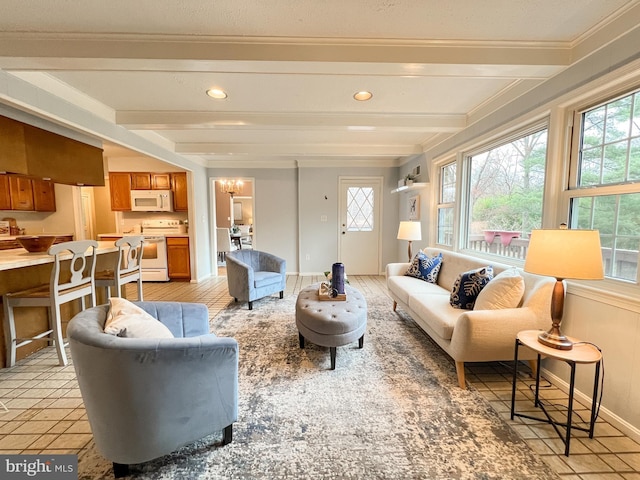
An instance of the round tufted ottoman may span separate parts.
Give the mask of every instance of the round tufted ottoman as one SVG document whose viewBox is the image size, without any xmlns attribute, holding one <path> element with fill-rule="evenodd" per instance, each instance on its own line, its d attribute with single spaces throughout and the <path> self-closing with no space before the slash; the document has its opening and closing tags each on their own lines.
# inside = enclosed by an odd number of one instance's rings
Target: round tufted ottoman
<svg viewBox="0 0 640 480">
<path fill-rule="evenodd" d="M 300 348 L 304 348 L 305 339 L 318 345 L 330 348 L 331 362 L 331 369 L 335 370 L 336 348 L 358 340 L 359 348 L 363 348 L 367 317 L 367 304 L 362 294 L 355 288 L 345 284 L 346 301 L 320 300 L 318 294 L 320 284 L 316 283 L 301 290 L 296 300 L 296 323 L 299 333 Z"/>
</svg>

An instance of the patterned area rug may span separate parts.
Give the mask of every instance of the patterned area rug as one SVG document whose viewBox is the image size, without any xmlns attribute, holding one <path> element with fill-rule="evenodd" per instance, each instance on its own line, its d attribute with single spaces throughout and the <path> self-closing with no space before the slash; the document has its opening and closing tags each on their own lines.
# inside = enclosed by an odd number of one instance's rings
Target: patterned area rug
<svg viewBox="0 0 640 480">
<path fill-rule="evenodd" d="M 253 311 L 233 303 L 212 320 L 212 328 L 218 335 L 236 337 L 240 346 L 240 389 L 239 420 L 235 425 L 232 444 L 219 448 L 220 436 L 212 436 L 155 461 L 131 467 L 133 478 L 150 479 L 442 479 L 548 479 L 559 478 L 549 468 L 492 409 L 475 389 L 459 389 L 453 363 L 405 314 L 392 312 L 389 298 L 366 295 L 369 310 L 367 331 L 363 349 L 358 349 L 357 343 L 338 348 L 336 370 L 330 371 L 329 349 L 308 343 L 304 350 L 300 349 L 295 321 L 295 297 L 279 299 L 275 296 L 255 302 Z M 80 478 L 112 478 L 111 466 L 93 448 L 79 460 Z"/>
</svg>

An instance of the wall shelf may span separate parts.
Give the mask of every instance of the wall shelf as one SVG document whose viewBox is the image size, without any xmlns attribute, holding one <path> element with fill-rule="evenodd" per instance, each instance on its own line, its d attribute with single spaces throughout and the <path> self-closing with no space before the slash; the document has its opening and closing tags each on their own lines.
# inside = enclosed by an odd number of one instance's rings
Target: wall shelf
<svg viewBox="0 0 640 480">
<path fill-rule="evenodd" d="M 412 190 L 416 190 L 425 188 L 428 184 L 429 183 L 425 183 L 415 182 L 412 185 L 408 186 L 402 186 L 395 189 L 391 190 L 391 194 L 393 194 L 403 192 L 407 192 Z"/>
</svg>

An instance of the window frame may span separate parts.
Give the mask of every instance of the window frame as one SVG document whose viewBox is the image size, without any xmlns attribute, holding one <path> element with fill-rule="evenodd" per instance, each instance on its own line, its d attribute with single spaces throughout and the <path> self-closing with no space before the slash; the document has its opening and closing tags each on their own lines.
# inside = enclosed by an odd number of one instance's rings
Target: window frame
<svg viewBox="0 0 640 480">
<path fill-rule="evenodd" d="M 614 196 L 628 194 L 640 194 L 640 181 L 627 181 L 615 183 L 581 186 L 578 185 L 580 166 L 580 148 L 582 144 L 582 118 L 586 112 L 611 103 L 634 94 L 640 97 L 640 82 L 628 85 L 623 89 L 613 89 L 607 90 L 584 101 L 570 107 L 571 128 L 568 139 L 569 149 L 569 160 L 568 164 L 569 172 L 566 188 L 563 193 L 564 201 L 567 206 L 567 212 L 569 220 L 569 225 L 575 225 L 575 219 L 571 219 L 573 208 L 573 200 L 581 198 L 592 198 L 606 196 Z M 640 286 L 640 253 L 639 255 L 639 263 L 634 280 L 606 276 L 603 282 L 615 291 L 631 289 L 637 290 Z"/>
<path fill-rule="evenodd" d="M 457 225 L 457 221 L 458 215 L 456 207 L 459 188 L 459 165 L 456 159 L 449 158 L 437 164 L 438 171 L 438 184 L 435 220 L 436 225 L 435 232 L 435 244 L 442 247 L 449 248 L 453 248 L 456 243 L 456 235 L 458 230 Z M 439 243 L 440 221 L 440 211 L 448 208 L 452 209 L 453 214 L 451 238 L 451 244 Z M 444 185 L 443 181 L 445 168 L 454 166 L 454 193 L 452 202 L 443 202 Z"/>
</svg>

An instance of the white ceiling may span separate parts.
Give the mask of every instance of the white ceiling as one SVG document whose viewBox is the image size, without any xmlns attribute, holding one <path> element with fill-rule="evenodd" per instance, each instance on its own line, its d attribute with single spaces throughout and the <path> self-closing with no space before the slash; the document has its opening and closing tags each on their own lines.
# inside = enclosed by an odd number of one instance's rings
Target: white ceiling
<svg viewBox="0 0 640 480">
<path fill-rule="evenodd" d="M 20 78 L 195 161 L 209 165 L 267 165 L 271 162 L 302 158 L 399 162 L 440 142 L 527 91 L 639 24 L 640 0 L 276 0 L 136 0 L 82 0 L 3 0 L 0 4 L 0 68 Z M 229 93 L 226 100 L 212 100 L 204 92 L 214 85 Z M 370 90 L 374 97 L 368 102 L 356 102 L 352 95 L 359 90 Z M 127 150 L 106 145 L 107 155 L 130 155 Z"/>
</svg>

